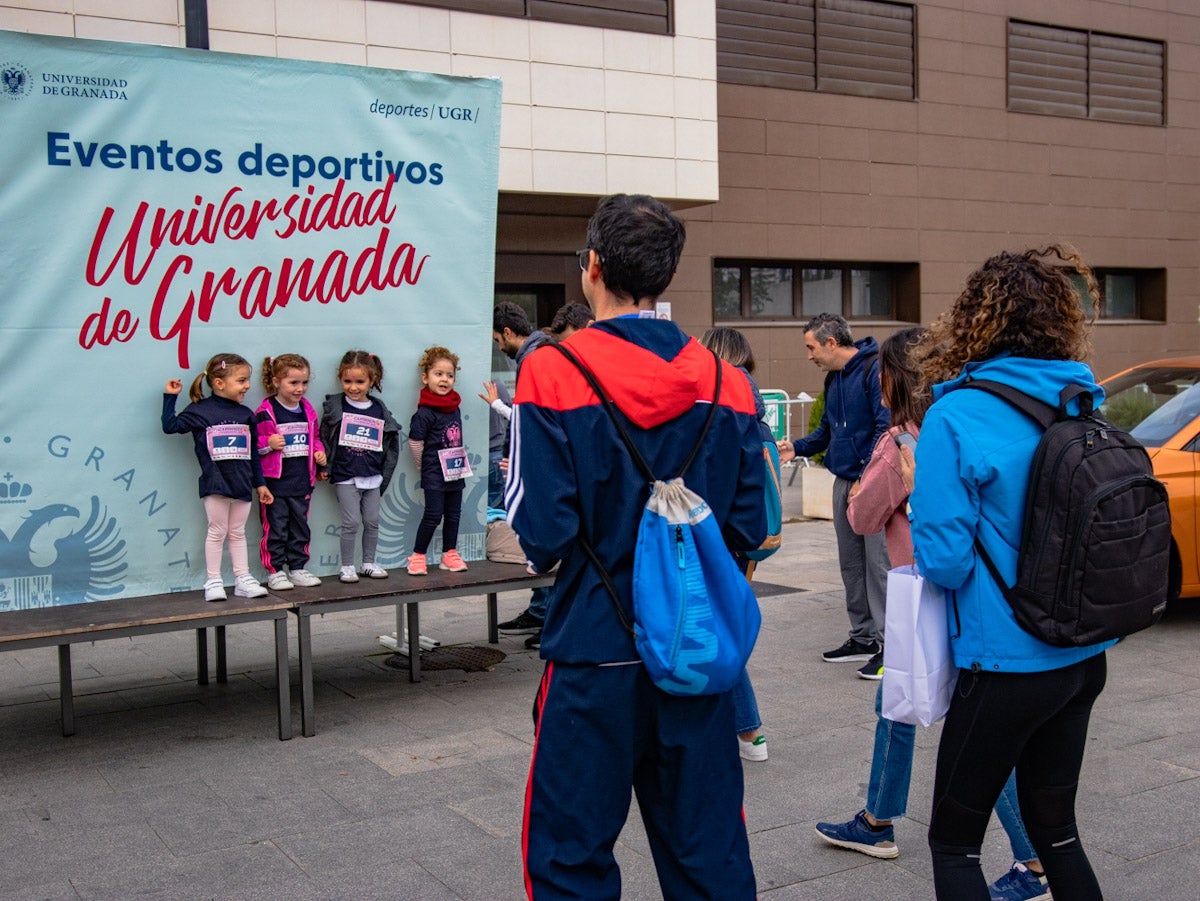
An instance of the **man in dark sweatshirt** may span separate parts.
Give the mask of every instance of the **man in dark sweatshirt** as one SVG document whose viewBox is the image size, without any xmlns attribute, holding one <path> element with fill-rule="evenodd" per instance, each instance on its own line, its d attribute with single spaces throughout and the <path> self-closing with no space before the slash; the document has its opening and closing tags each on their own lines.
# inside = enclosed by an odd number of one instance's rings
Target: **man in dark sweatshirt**
<svg viewBox="0 0 1200 901">
<path fill-rule="evenodd" d="M 825 407 L 818 428 L 796 441 L 779 441 L 781 461 L 825 451 L 824 464 L 834 476 L 833 515 L 850 627 L 847 642 L 822 655 L 827 662 L 866 662 L 858 672 L 862 678 L 876 680 L 881 677 L 888 556 L 882 532 L 869 536 L 857 536 L 848 524 L 846 511 L 851 488 L 867 464 L 879 434 L 887 429 L 891 418 L 881 402 L 878 346 L 871 336 L 854 343 L 847 320 L 833 313 L 821 313 L 806 323 L 805 342 L 809 359 L 827 374 L 824 392 Z"/>
</svg>

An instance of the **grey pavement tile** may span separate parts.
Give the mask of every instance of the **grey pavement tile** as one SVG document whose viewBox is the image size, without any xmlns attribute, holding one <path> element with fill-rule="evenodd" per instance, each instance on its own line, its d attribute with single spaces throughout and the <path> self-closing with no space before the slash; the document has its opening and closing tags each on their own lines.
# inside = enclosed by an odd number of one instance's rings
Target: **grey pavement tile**
<svg viewBox="0 0 1200 901">
<path fill-rule="evenodd" d="M 4 885 L 4 896 L 7 901 L 76 901 L 80 897 L 68 880 L 58 880 L 35 885 L 21 886 L 8 884 Z"/>
<path fill-rule="evenodd" d="M 73 878 L 72 883 L 82 899 L 168 898 L 189 899 L 247 897 L 298 897 L 318 897 L 307 892 L 312 880 L 270 842 L 260 842 L 197 855 L 183 859 L 173 857 L 166 866 L 145 866 L 135 862 L 116 873 L 103 873 Z"/>
<path fill-rule="evenodd" d="M 1087 847 L 1096 847 L 1126 861 L 1133 861 L 1200 842 L 1200 823 L 1192 814 L 1200 803 L 1200 778 L 1121 797 L 1109 796 L 1099 784 L 1089 787 L 1104 794 L 1091 794 L 1081 800 L 1077 814 L 1081 837 Z"/>
<path fill-rule="evenodd" d="M 458 848 L 448 849 L 435 855 L 419 855 L 415 861 L 440 884 L 445 886 L 455 897 L 471 901 L 517 901 L 525 896 L 521 875 L 522 867 L 519 845 L 511 841 L 493 843 L 484 848 Z M 516 874 L 516 879 L 497 880 L 496 874 Z"/>
<path fill-rule="evenodd" d="M 154 831 L 144 823 L 113 825 L 89 829 L 83 820 L 69 830 L 60 830 L 56 824 L 36 822 L 28 847 L 21 853 L 13 853 L 6 857 L 0 871 L 4 885 L 34 885 L 65 879 L 74 880 L 87 877 L 110 878 L 137 864 L 158 868 L 168 864 L 173 858 Z"/>
<path fill-rule="evenodd" d="M 461 896 L 443 884 L 417 863 L 404 859 L 394 859 L 386 863 L 374 865 L 346 876 L 334 874 L 317 874 L 312 880 L 321 899 L 343 899 L 386 898 L 390 901 L 460 901 Z M 264 896 L 271 901 L 279 896 Z M 499 901 L 504 895 L 493 896 Z M 524 897 L 522 893 L 510 897 Z M 395 849 L 398 855 L 402 846 Z"/>
</svg>

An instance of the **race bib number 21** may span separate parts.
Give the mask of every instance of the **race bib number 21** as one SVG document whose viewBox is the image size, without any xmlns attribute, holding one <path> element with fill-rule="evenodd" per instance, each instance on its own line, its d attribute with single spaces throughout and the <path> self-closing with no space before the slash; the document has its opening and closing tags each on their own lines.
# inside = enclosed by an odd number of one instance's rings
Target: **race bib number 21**
<svg viewBox="0 0 1200 901">
<path fill-rule="evenodd" d="M 343 413 L 338 445 L 348 448 L 369 451 L 382 451 L 382 440 L 384 421 L 377 418 L 359 414 Z"/>
</svg>

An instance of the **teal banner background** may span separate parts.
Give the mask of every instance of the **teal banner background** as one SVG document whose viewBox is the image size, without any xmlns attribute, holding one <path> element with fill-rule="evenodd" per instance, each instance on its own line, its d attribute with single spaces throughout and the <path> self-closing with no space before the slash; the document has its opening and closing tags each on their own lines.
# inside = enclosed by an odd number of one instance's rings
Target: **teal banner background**
<svg viewBox="0 0 1200 901">
<path fill-rule="evenodd" d="M 250 409 L 264 397 L 259 368 L 264 357 L 299 352 L 313 364 L 308 398 L 319 411 L 325 394 L 337 393 L 336 363 L 350 347 L 377 353 L 386 368 L 381 397 L 405 429 L 400 465 L 383 502 L 379 563 L 397 568 L 410 551 L 423 501 L 406 441 L 420 386 L 417 362 L 424 347 L 441 343 L 460 355 L 463 426 L 474 475 L 466 487 L 460 551 L 467 560 L 483 558 L 487 463 L 487 406 L 474 395 L 490 370 L 501 85 L 499 81 L 137 45 L 0 32 L 0 517 L 0 611 L 198 588 L 203 581 L 205 516 L 197 491 L 198 468 L 189 436 L 162 435 L 159 419 L 164 382 L 177 376 L 187 387 L 213 353 L 237 352 L 255 364 Z M 338 518 L 332 487 L 320 482 L 313 493 L 311 569 L 321 576 L 337 572 Z M 253 573 L 261 578 L 257 503 L 246 530 Z"/>
</svg>

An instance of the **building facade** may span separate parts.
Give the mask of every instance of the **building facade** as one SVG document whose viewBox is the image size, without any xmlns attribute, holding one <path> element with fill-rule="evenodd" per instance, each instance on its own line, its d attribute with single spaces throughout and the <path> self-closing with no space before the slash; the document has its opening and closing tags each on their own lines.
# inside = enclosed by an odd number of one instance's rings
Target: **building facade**
<svg viewBox="0 0 1200 901">
<path fill-rule="evenodd" d="M 754 346 L 763 386 L 817 393 L 822 376 L 805 358 L 802 329 L 809 316 L 824 309 L 845 313 L 858 337 L 927 322 L 949 307 L 970 271 L 996 251 L 1068 242 L 1099 272 L 1104 301 L 1094 338 L 1094 367 L 1102 377 L 1140 360 L 1197 351 L 1200 338 L 1200 6 L 1156 0 L 1065 0 L 1051 5 L 1022 0 L 502 0 L 0 0 L 0 28 L 96 39 L 131 41 L 503 79 L 496 296 L 518 299 L 545 325 L 557 304 L 581 299 L 575 255 L 597 197 L 613 192 L 651 193 L 671 202 L 686 219 L 690 238 L 669 298 L 674 319 L 695 335 L 715 323 L 743 328 Z"/>
</svg>

